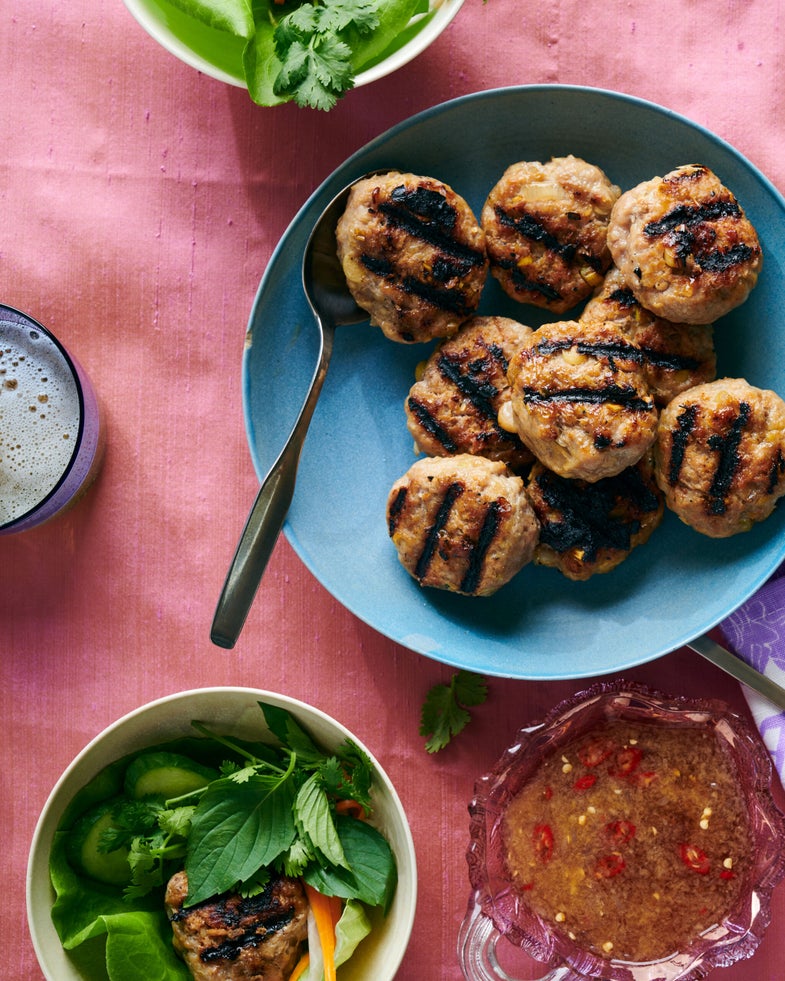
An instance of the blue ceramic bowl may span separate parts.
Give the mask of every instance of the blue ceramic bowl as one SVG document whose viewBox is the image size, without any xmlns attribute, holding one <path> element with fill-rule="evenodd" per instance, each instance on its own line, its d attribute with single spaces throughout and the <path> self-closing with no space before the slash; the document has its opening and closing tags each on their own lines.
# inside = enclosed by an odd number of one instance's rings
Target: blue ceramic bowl
<svg viewBox="0 0 785 981">
<path fill-rule="evenodd" d="M 669 513 L 650 540 L 613 572 L 572 583 L 555 570 L 529 566 L 492 597 L 480 599 L 421 589 L 401 567 L 385 526 L 385 503 L 390 486 L 416 459 L 402 408 L 417 365 L 429 347 L 396 345 L 366 325 L 339 329 L 332 362 L 303 452 L 296 491 L 284 532 L 303 562 L 330 593 L 364 622 L 398 643 L 447 664 L 497 676 L 532 679 L 578 678 L 619 671 L 663 655 L 710 629 L 750 596 L 785 558 L 785 507 L 747 533 L 717 541 L 697 534 Z M 599 165 L 622 190 L 688 162 L 712 167 L 738 198 L 759 232 L 765 254 L 764 271 L 748 301 L 716 325 L 718 372 L 785 395 L 785 332 L 780 324 L 785 303 L 785 200 L 765 177 L 736 150 L 706 130 L 661 107 L 617 93 L 576 87 L 526 86 L 481 92 L 439 105 L 389 130 L 352 156 L 311 196 L 285 233 L 264 274 L 250 318 L 243 368 L 244 408 L 250 449 L 257 474 L 264 475 L 278 454 L 300 408 L 317 356 L 317 332 L 301 286 L 301 261 L 306 240 L 321 210 L 342 186 L 371 169 L 394 168 L 434 176 L 450 184 L 479 213 L 488 191 L 511 162 L 573 153 Z M 493 281 L 488 281 L 479 312 L 511 316 L 534 327 L 555 317 L 507 299 Z"/>
</svg>

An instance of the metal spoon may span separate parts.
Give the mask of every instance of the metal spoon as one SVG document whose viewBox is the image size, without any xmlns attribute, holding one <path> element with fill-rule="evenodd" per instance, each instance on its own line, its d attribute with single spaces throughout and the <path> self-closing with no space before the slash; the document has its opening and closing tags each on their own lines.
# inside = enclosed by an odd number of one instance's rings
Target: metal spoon
<svg viewBox="0 0 785 981">
<path fill-rule="evenodd" d="M 234 646 L 243 626 L 292 501 L 301 450 L 330 361 L 336 327 L 358 323 L 368 319 L 368 314 L 358 307 L 350 293 L 336 251 L 335 227 L 345 208 L 349 193 L 357 178 L 334 197 L 318 219 L 305 247 L 302 270 L 303 287 L 320 333 L 320 348 L 318 362 L 300 413 L 280 454 L 263 480 L 241 536 L 216 608 L 210 638 L 216 645 L 229 649 Z"/>
<path fill-rule="evenodd" d="M 702 634 L 685 645 L 708 660 L 716 666 L 766 698 L 779 708 L 785 710 L 785 689 L 707 636 Z"/>
</svg>

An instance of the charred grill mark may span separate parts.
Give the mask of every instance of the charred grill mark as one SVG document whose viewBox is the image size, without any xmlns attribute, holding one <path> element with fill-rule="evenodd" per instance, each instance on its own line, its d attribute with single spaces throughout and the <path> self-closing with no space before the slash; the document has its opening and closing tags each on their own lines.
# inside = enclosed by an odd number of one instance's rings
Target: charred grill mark
<svg viewBox="0 0 785 981">
<path fill-rule="evenodd" d="M 501 522 L 503 507 L 501 501 L 497 500 L 490 503 L 486 511 L 478 539 L 474 547 L 471 551 L 468 567 L 459 588 L 461 592 L 468 594 L 476 593 L 481 579 L 483 566 L 488 552 L 498 533 Z"/>
<path fill-rule="evenodd" d="M 405 507 L 407 496 L 407 491 L 405 487 L 401 487 L 390 504 L 388 510 L 388 531 L 391 538 L 394 534 L 397 527 L 398 521 Z"/>
<path fill-rule="evenodd" d="M 772 494 L 775 490 L 780 479 L 785 473 L 785 461 L 781 449 L 778 449 L 776 456 L 770 469 L 767 493 Z"/>
<path fill-rule="evenodd" d="M 577 251 L 576 245 L 569 243 L 562 243 L 535 217 L 527 213 L 518 216 L 514 216 L 497 205 L 494 210 L 501 225 L 512 229 L 520 235 L 534 242 L 540 243 L 548 250 L 558 255 L 568 263 L 572 262 Z"/>
<path fill-rule="evenodd" d="M 492 400 L 498 395 L 498 391 L 492 383 L 474 377 L 461 371 L 460 359 L 443 353 L 438 359 L 437 363 L 440 374 L 454 386 L 472 405 L 479 414 L 491 422 L 496 421 L 496 413 L 494 409 Z"/>
<path fill-rule="evenodd" d="M 465 274 L 470 268 L 481 266 L 485 263 L 485 254 L 455 239 L 454 232 L 457 220 L 457 211 L 440 193 L 424 188 L 409 190 L 403 184 L 391 192 L 389 200 L 382 201 L 378 207 L 390 225 L 401 229 L 409 235 L 431 245 L 457 262 L 457 269 Z"/>
<path fill-rule="evenodd" d="M 618 359 L 640 362 L 642 358 L 641 350 L 625 341 L 586 341 L 579 338 L 566 338 L 561 340 L 549 341 L 543 341 L 535 345 L 533 350 L 542 355 L 546 356 L 575 347 L 578 353 L 589 357 L 600 358 L 605 358 L 613 365 L 614 361 Z"/>
<path fill-rule="evenodd" d="M 561 294 L 549 284 L 538 280 L 533 280 L 528 278 L 513 259 L 500 259 L 495 262 L 498 267 L 509 272 L 512 282 L 516 290 L 525 292 L 538 294 L 548 300 L 557 301 L 562 299 Z"/>
<path fill-rule="evenodd" d="M 409 409 L 415 417 L 419 425 L 431 436 L 439 442 L 448 453 L 457 453 L 459 448 L 449 433 L 438 421 L 433 415 L 425 403 L 413 397 L 409 397 L 408 402 Z"/>
<path fill-rule="evenodd" d="M 612 367 L 617 359 L 626 359 L 642 365 L 650 365 L 672 371 L 687 370 L 694 370 L 699 367 L 700 362 L 689 356 L 656 350 L 650 347 L 634 346 L 625 342 L 588 342 L 577 339 L 566 339 L 562 341 L 543 342 L 533 347 L 537 352 L 547 356 L 562 350 L 567 350 L 574 346 L 580 354 L 595 357 L 606 357 Z"/>
<path fill-rule="evenodd" d="M 447 310 L 463 316 L 471 312 L 464 295 L 460 290 L 440 289 L 418 279 L 412 276 L 405 276 L 399 283 L 400 288 L 406 293 L 413 295 L 443 310 Z"/>
<path fill-rule="evenodd" d="M 212 946 L 204 946 L 199 951 L 199 958 L 204 963 L 236 960 L 244 949 L 262 944 L 271 936 L 290 924 L 294 917 L 294 907 L 282 906 L 274 891 L 276 883 L 271 881 L 259 895 L 252 897 L 243 897 L 238 894 L 227 894 L 217 899 L 210 899 L 186 908 L 181 907 L 170 914 L 170 921 L 177 922 L 185 920 L 196 911 L 203 911 L 208 928 L 204 937 L 209 938 L 210 934 L 221 935 L 225 938 Z M 226 936 L 227 931 L 231 931 L 232 936 Z"/>
<path fill-rule="evenodd" d="M 757 254 L 757 250 L 743 243 L 739 243 L 726 250 L 717 250 L 707 253 L 696 253 L 696 257 L 702 269 L 711 272 L 720 273 L 747 262 Z"/>
<path fill-rule="evenodd" d="M 472 312 L 461 289 L 443 289 L 409 275 L 402 278 L 398 277 L 394 264 L 386 258 L 363 253 L 359 256 L 361 264 L 372 274 L 396 284 L 403 292 L 416 296 L 435 307 L 464 316 Z M 439 275 L 444 275 L 444 268 L 440 266 Z"/>
<path fill-rule="evenodd" d="M 668 470 L 668 481 L 672 487 L 678 482 L 685 455 L 687 443 L 696 423 L 698 408 L 694 403 L 684 407 L 683 411 L 677 417 L 677 429 L 671 432 L 671 449 Z"/>
<path fill-rule="evenodd" d="M 394 275 L 395 270 L 392 262 L 384 257 L 374 256 L 367 253 L 362 253 L 359 258 L 361 263 L 369 272 L 380 277 L 386 277 Z"/>
<path fill-rule="evenodd" d="M 263 924 L 255 923 L 245 928 L 239 936 L 226 940 L 215 946 L 201 950 L 199 956 L 202 963 L 210 963 L 218 961 L 232 961 L 238 958 L 243 949 L 258 946 L 266 941 L 268 937 L 284 927 L 291 921 L 293 914 L 290 910 L 266 918 Z M 261 926 L 263 932 L 258 932 Z"/>
<path fill-rule="evenodd" d="M 457 481 L 450 484 L 447 488 L 440 504 L 433 525 L 427 530 L 423 549 L 415 566 L 414 575 L 421 582 L 427 574 L 429 567 L 438 544 L 440 534 L 446 525 L 454 505 L 465 489 L 463 484 Z"/>
<path fill-rule="evenodd" d="M 713 515 L 725 514 L 726 506 L 725 499 L 730 490 L 733 479 L 740 465 L 739 452 L 743 431 L 750 419 L 752 412 L 750 405 L 743 401 L 739 405 L 739 412 L 724 435 L 712 434 L 708 441 L 709 446 L 720 454 L 708 495 L 709 512 Z"/>
<path fill-rule="evenodd" d="M 610 403 L 618 404 L 628 411 L 635 412 L 649 412 L 653 410 L 653 401 L 650 397 L 642 396 L 634 387 L 611 384 L 598 389 L 579 387 L 543 392 L 531 387 L 524 387 L 523 396 L 525 404 L 537 404 L 559 402 L 569 402 L 599 405 Z"/>
<path fill-rule="evenodd" d="M 657 512 L 660 500 L 636 467 L 630 467 L 616 477 L 606 478 L 594 483 L 565 479 L 547 470 L 536 477 L 536 484 L 548 508 L 559 516 L 544 518 L 539 540 L 561 555 L 574 548 L 583 552 L 583 561 L 589 563 L 595 561 L 600 550 L 629 551 L 633 537 L 641 528 L 639 515 Z"/>
<path fill-rule="evenodd" d="M 708 222 L 713 222 L 725 218 L 738 218 L 742 216 L 741 208 L 734 199 L 721 199 L 719 200 L 693 205 L 678 205 L 660 219 L 656 221 L 648 222 L 644 227 L 644 233 L 652 238 L 658 237 L 677 230 L 679 226 L 692 227 Z"/>
<path fill-rule="evenodd" d="M 648 347 L 639 347 L 643 363 L 668 371 L 676 372 L 686 370 L 694 371 L 700 367 L 700 361 L 690 356 L 656 350 Z"/>
<path fill-rule="evenodd" d="M 614 290 L 609 294 L 608 299 L 624 309 L 629 309 L 637 307 L 639 305 L 631 290 L 623 287 Z"/>
</svg>

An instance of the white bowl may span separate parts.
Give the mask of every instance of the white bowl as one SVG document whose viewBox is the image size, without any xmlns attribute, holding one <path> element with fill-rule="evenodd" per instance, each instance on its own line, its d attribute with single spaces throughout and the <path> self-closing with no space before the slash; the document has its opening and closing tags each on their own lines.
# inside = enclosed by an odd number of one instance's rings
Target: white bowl
<svg viewBox="0 0 785 981">
<path fill-rule="evenodd" d="M 74 795 L 109 764 L 131 752 L 194 733 L 190 723 L 196 718 L 215 731 L 240 738 L 257 739 L 265 737 L 266 730 L 259 700 L 288 710 L 324 749 L 334 749 L 348 737 L 370 756 L 376 770 L 373 824 L 384 834 L 395 855 L 398 873 L 397 890 L 388 915 L 377 922 L 349 961 L 339 969 L 339 981 L 393 981 L 409 941 L 415 914 L 417 889 L 416 860 L 412 837 L 403 807 L 391 780 L 361 741 L 341 724 L 319 710 L 292 698 L 257 689 L 219 687 L 186 691 L 156 700 L 122 717 L 97 736 L 76 756 L 55 785 L 40 815 L 32 841 L 27 870 L 27 908 L 29 929 L 40 966 L 47 981 L 96 981 L 79 971 L 62 947 L 50 916 L 54 896 L 49 877 L 49 857 L 55 830 Z"/>
<path fill-rule="evenodd" d="M 126 7 L 139 24 L 167 51 L 185 63 L 211 77 L 239 87 L 246 87 L 242 70 L 243 40 L 204 25 L 180 11 L 166 0 L 124 0 Z M 355 80 L 355 87 L 377 80 L 402 67 L 427 48 L 443 31 L 456 15 L 465 0 L 431 0 L 431 15 L 421 15 L 410 22 L 410 27 L 429 16 L 426 23 L 402 46 L 382 60 L 359 73 Z"/>
</svg>

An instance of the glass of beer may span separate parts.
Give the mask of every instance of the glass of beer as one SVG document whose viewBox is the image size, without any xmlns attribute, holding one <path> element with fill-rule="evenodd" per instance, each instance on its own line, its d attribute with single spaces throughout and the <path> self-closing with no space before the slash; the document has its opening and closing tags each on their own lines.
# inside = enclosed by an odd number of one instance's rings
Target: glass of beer
<svg viewBox="0 0 785 981">
<path fill-rule="evenodd" d="M 23 531 L 39 525 L 72 506 L 86 491 L 99 471 L 103 456 L 104 430 L 99 404 L 89 379 L 80 365 L 53 334 L 27 314 L 0 303 L 0 535 Z"/>
</svg>

